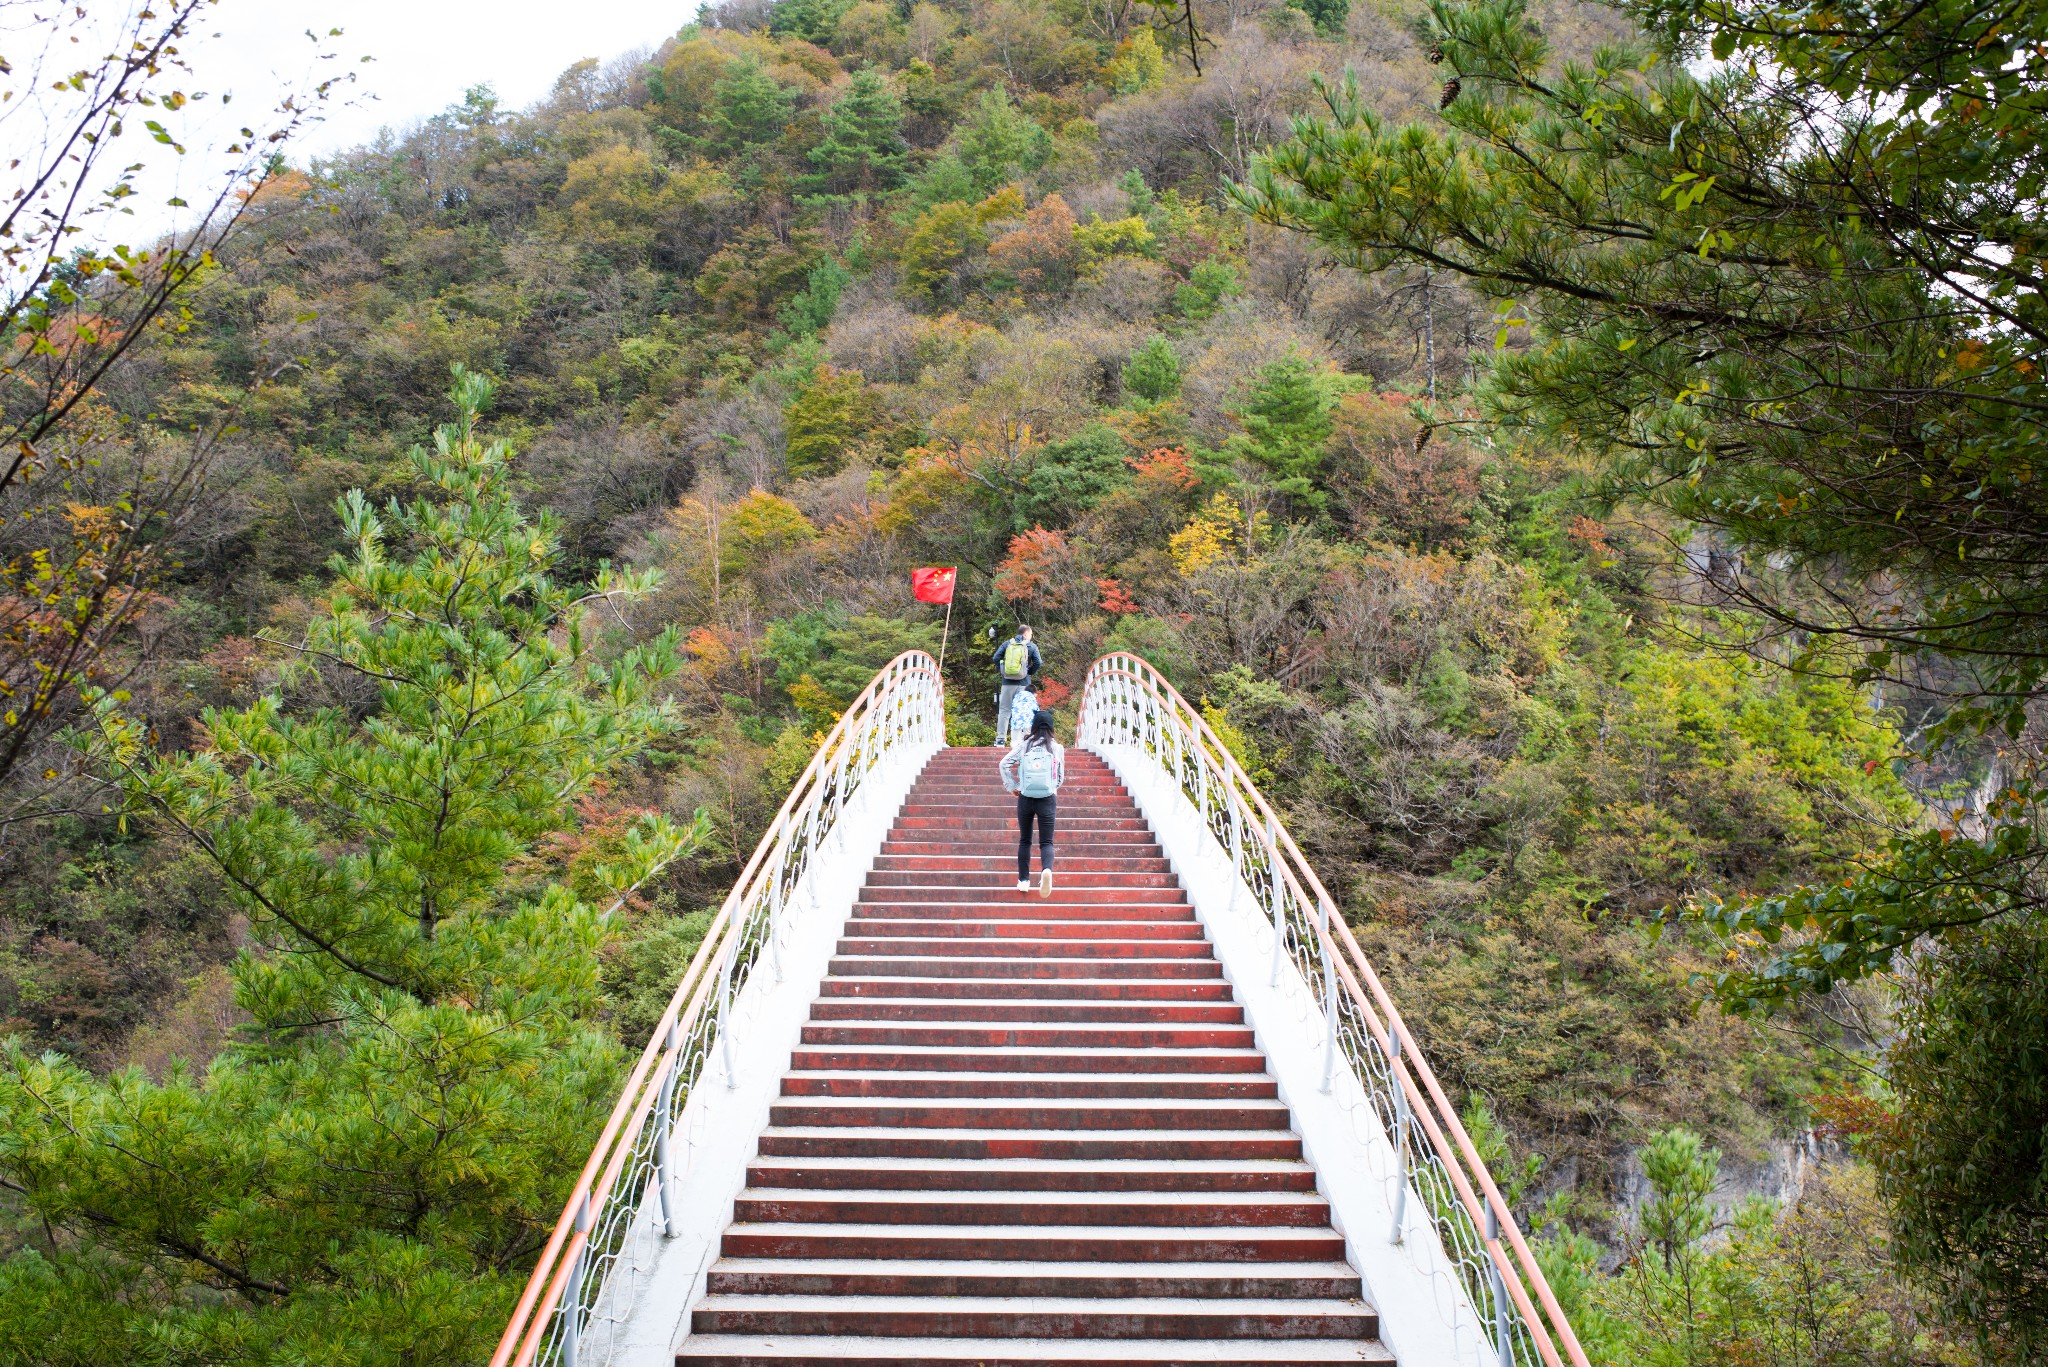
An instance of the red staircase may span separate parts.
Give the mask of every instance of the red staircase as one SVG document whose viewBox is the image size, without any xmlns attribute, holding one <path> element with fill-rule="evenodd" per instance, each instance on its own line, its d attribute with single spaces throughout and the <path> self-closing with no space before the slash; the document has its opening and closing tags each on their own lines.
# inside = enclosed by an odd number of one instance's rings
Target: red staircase
<svg viewBox="0 0 2048 1367">
<path fill-rule="evenodd" d="M 1051 898 L 1016 892 L 1014 802 L 1001 791 L 994 749 L 943 750 L 919 778 L 862 891 L 799 1043 L 678 1365 L 895 1363 L 918 1367 L 1080 1367 L 1097 1364 L 1391 1363 L 1272 1079 L 1193 911 L 1134 803 L 1098 757 L 1072 751 L 1059 804 L 1057 884 Z"/>
</svg>

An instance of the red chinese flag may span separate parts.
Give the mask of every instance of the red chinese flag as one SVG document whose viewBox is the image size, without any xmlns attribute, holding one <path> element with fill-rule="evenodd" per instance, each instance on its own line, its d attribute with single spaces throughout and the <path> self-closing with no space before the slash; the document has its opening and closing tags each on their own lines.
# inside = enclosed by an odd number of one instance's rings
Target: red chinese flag
<svg viewBox="0 0 2048 1367">
<path fill-rule="evenodd" d="M 956 567 L 929 567 L 915 569 L 910 573 L 915 600 L 937 604 L 949 604 L 952 600 L 957 574 Z"/>
</svg>

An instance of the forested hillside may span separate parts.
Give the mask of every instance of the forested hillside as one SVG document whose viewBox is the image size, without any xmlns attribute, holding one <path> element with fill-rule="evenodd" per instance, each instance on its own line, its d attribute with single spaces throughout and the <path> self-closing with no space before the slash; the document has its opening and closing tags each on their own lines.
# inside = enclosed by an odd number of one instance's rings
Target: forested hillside
<svg viewBox="0 0 2048 1367">
<path fill-rule="evenodd" d="M 823 730 L 886 659 L 939 642 L 940 610 L 911 601 L 910 568 L 961 566 L 947 659 L 953 743 L 988 743 L 994 634 L 1034 624 L 1063 727 L 1088 662 L 1110 648 L 1141 652 L 1197 702 L 1282 810 L 1497 1162 L 1599 1362 L 1966 1363 L 2004 1359 L 2010 1344 L 1891 1263 L 1887 1200 L 1865 1160 L 1894 994 L 1882 977 L 1747 1017 L 1720 1009 L 1713 976 L 1763 961 L 1762 927 L 1731 937 L 1674 910 L 1838 886 L 1987 771 L 1975 741 L 1916 752 L 1933 694 L 1873 687 L 1849 641 L 1766 633 L 1733 579 L 1741 545 L 1676 508 L 1614 494 L 1606 452 L 1556 423 L 1503 424 L 1497 367 L 1543 365 L 1542 309 L 1435 266 L 1233 195 L 1297 115 L 1329 115 L 1310 79 L 1356 73 L 1354 116 L 1434 130 L 1461 93 L 1427 14 L 1400 0 L 1221 0 L 1172 11 L 1080 0 L 728 0 L 652 52 L 574 64 L 536 108 L 504 109 L 487 86 L 419 126 L 268 179 L 170 327 L 141 340 L 90 400 L 104 414 L 57 506 L 94 504 L 115 471 L 207 439 L 204 495 L 161 522 L 162 569 L 111 654 L 122 691 L 61 707 L 71 740 L 42 738 L 0 851 L 0 1017 L 18 1041 L 0 1083 L 9 1260 L 0 1267 L 0 1360 L 55 1364 L 483 1361 L 593 1134 L 717 901 Z M 1658 17 L 1560 0 L 1534 7 L 1530 78 L 1600 65 Z M 485 734 L 450 699 L 463 688 L 529 700 Z M 452 791 L 469 816 L 419 824 Z M 10 556 L 43 525 L 8 521 Z"/>
</svg>

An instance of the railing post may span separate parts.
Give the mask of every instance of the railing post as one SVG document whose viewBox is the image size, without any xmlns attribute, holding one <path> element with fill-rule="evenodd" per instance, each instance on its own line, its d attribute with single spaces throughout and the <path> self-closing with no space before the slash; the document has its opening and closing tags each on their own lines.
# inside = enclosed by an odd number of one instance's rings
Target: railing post
<svg viewBox="0 0 2048 1367">
<path fill-rule="evenodd" d="M 1498 1250 L 1500 1235 L 1498 1215 L 1491 1201 L 1486 1201 L 1486 1239 L 1489 1246 L 1487 1259 L 1492 1297 L 1492 1315 L 1497 1357 L 1500 1367 L 1513 1367 L 1511 1333 L 1509 1321 L 1507 1295 L 1498 1260 L 1494 1255 Z"/>
<path fill-rule="evenodd" d="M 722 1063 L 728 1089 L 737 1089 L 737 1079 L 732 1057 L 731 1038 L 728 1019 L 731 997 L 731 984 L 734 961 L 744 937 L 744 912 L 735 917 L 737 923 L 731 933 L 732 937 L 722 965 L 720 995 L 716 1025 L 719 1037 Z"/>
<path fill-rule="evenodd" d="M 849 734 L 843 741 L 834 768 L 834 775 L 829 800 L 820 803 L 820 816 L 828 816 L 832 836 L 837 838 L 842 854 L 844 850 L 844 833 L 839 818 L 844 809 L 846 776 L 848 771 L 848 752 L 851 747 L 852 738 Z"/>
<path fill-rule="evenodd" d="M 1234 913 L 1239 887 L 1248 884 L 1248 871 L 1243 871 L 1243 810 L 1234 785 L 1226 773 L 1226 804 L 1229 823 L 1229 845 L 1228 852 L 1231 864 L 1229 887 L 1229 910 Z"/>
<path fill-rule="evenodd" d="M 668 1056 L 654 1117 L 656 1128 L 655 1138 L 656 1180 L 664 1237 L 674 1238 L 678 1233 L 671 1186 L 673 1177 L 670 1136 L 673 1122 L 672 1113 L 676 1075 L 680 1062 L 677 1053 L 679 1038 L 676 1025 L 672 1022 L 667 1033 L 665 1048 Z"/>
<path fill-rule="evenodd" d="M 1397 1158 L 1397 1181 L 1391 1242 L 1401 1244 L 1404 1240 L 1404 1225 L 1409 1179 L 1408 1138 L 1412 1121 L 1406 1092 L 1400 1074 L 1401 1037 L 1389 1020 L 1387 1027 L 1389 1042 L 1389 1075 L 1395 1103 L 1395 1127 L 1394 1142 Z"/>
<path fill-rule="evenodd" d="M 1333 961 L 1334 945 L 1330 930 L 1334 907 L 1325 894 L 1319 899 L 1320 921 L 1319 953 L 1322 959 L 1326 1025 L 1326 1045 L 1321 1090 L 1325 1095 L 1332 1091 L 1339 1029 L 1338 1001 Z"/>
<path fill-rule="evenodd" d="M 587 1191 L 578 1206 L 573 1225 L 575 1231 L 586 1236 L 579 1248 L 564 1290 L 560 1312 L 562 1320 L 561 1361 L 564 1367 L 578 1367 L 580 1340 L 583 1327 L 582 1279 L 588 1258 L 592 1213 Z"/>
<path fill-rule="evenodd" d="M 781 983 L 784 976 L 780 946 L 784 899 L 783 884 L 786 855 L 782 858 L 771 860 L 769 874 L 770 880 L 767 931 L 771 964 L 775 983 Z"/>
<path fill-rule="evenodd" d="M 1284 897 L 1279 856 L 1276 819 L 1269 810 L 1266 825 L 1266 850 L 1269 908 L 1275 935 L 1269 982 L 1269 987 L 1278 987 L 1282 959 L 1286 952 L 1285 944 L 1286 924 Z"/>
</svg>

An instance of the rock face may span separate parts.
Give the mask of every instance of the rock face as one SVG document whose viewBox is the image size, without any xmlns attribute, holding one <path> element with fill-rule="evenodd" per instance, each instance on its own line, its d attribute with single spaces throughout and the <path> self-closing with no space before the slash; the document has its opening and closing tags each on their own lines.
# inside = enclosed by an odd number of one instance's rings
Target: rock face
<svg viewBox="0 0 2048 1367">
<path fill-rule="evenodd" d="M 1759 1197 L 1784 1205 L 1798 1200 L 1817 1165 L 1846 1155 L 1842 1146 L 1807 1131 L 1793 1138 L 1775 1141 L 1760 1159 L 1722 1159 L 1710 1200 L 1717 1228 L 1709 1241 L 1725 1239 L 1725 1228 L 1743 1202 Z M 1623 1170 L 1618 1203 L 1624 1227 L 1631 1225 L 1653 1194 L 1638 1150 L 1630 1150 Z"/>
</svg>

